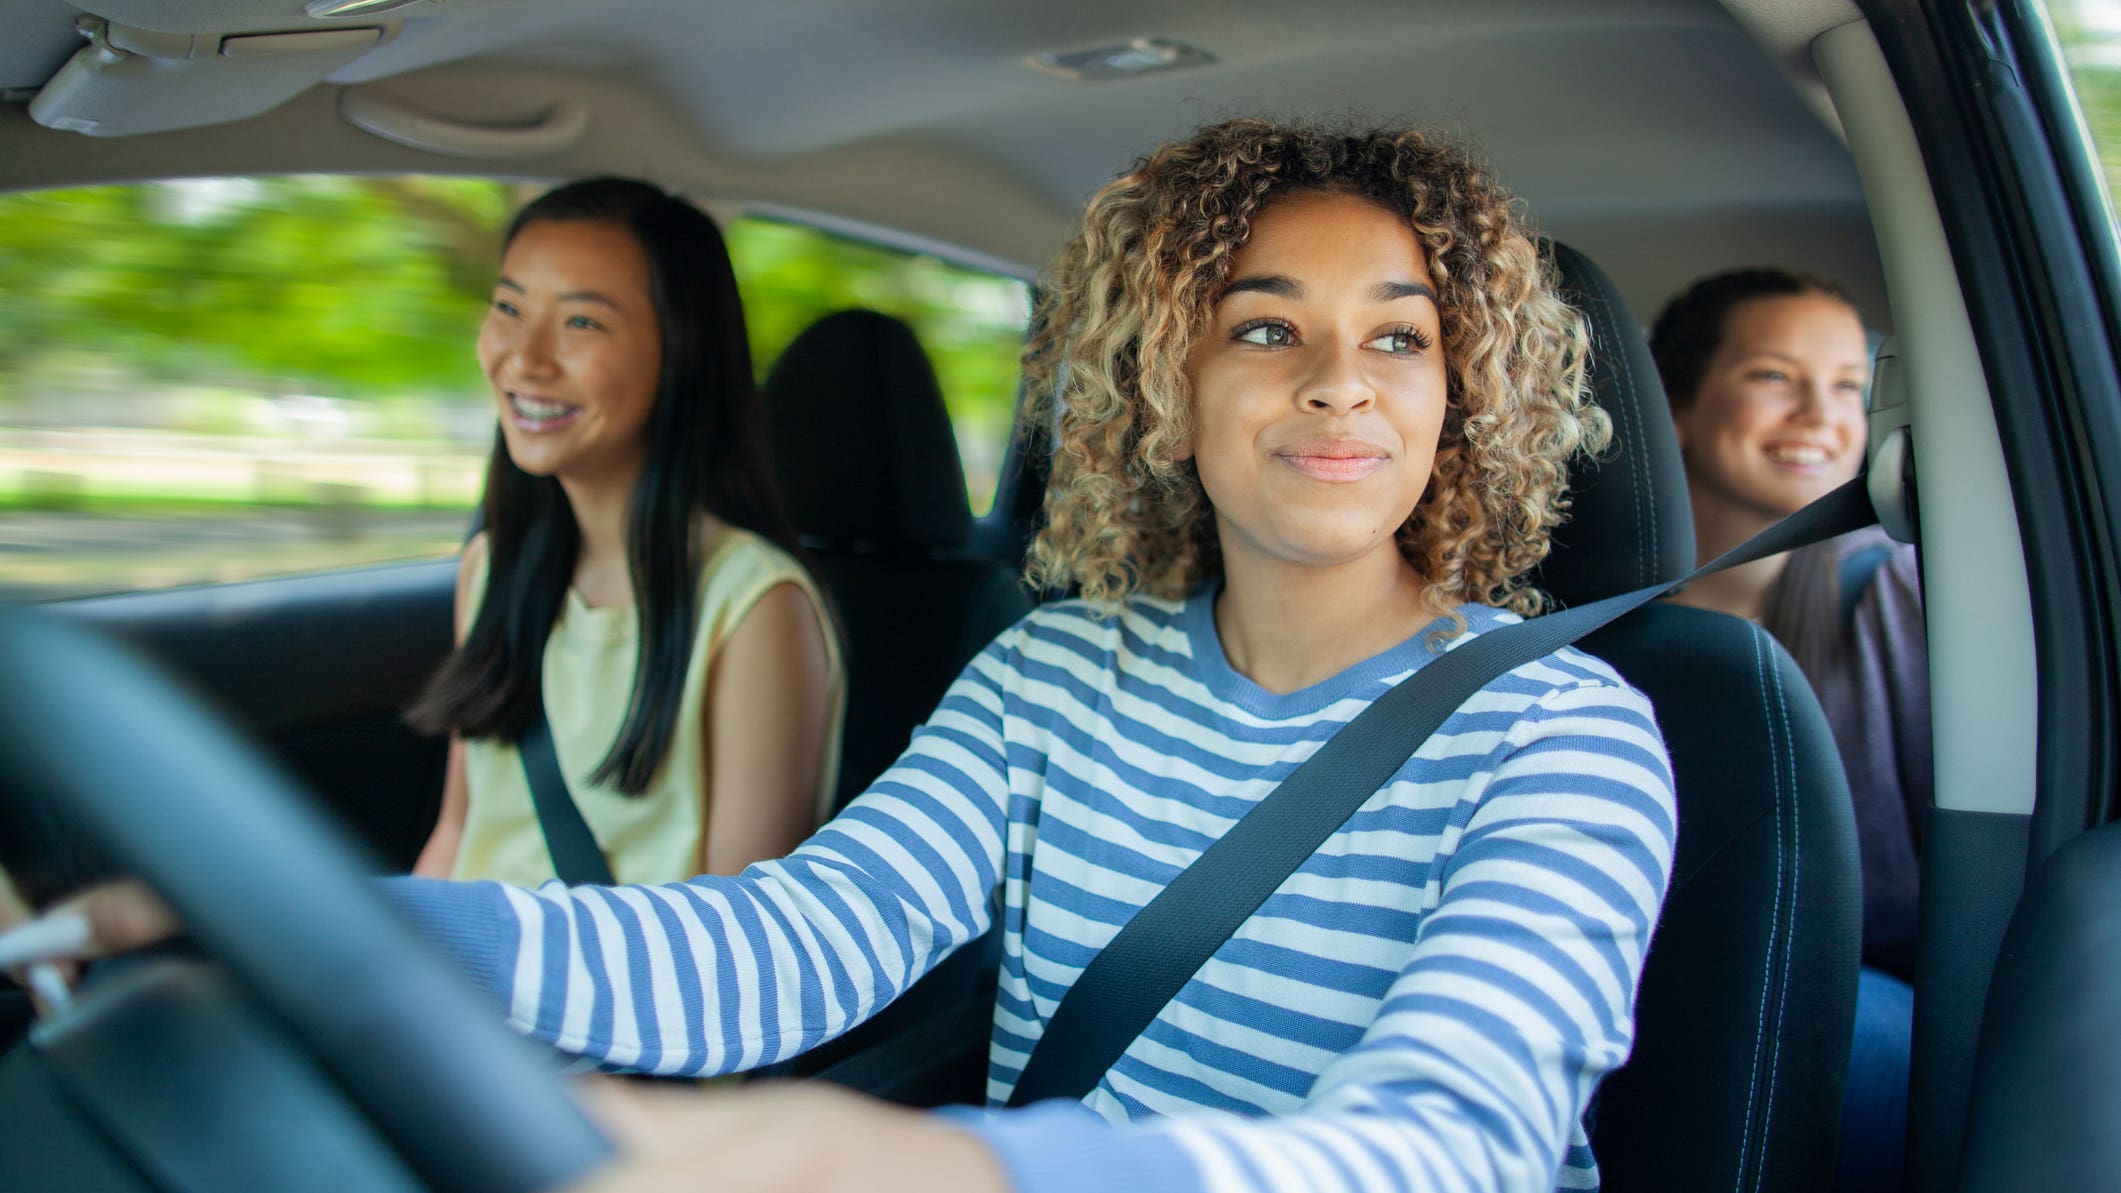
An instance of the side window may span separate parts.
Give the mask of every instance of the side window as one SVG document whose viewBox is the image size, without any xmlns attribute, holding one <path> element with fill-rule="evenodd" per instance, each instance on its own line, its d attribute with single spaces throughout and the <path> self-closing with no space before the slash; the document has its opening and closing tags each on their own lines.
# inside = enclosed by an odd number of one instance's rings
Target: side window
<svg viewBox="0 0 2121 1193">
<path fill-rule="evenodd" d="M 472 350 L 508 214 L 544 187 L 455 178 L 302 176 L 194 180 L 0 195 L 0 600 L 38 600 L 263 577 L 454 554 L 481 488 L 494 417 Z M 739 219 L 728 230 L 760 369 L 816 317 L 849 306 L 869 306 L 908 320 L 930 351 L 957 431 L 975 513 L 988 509 L 1008 432 L 1028 300 L 1024 283 L 771 220 Z"/>
<path fill-rule="evenodd" d="M 2059 47 L 2110 197 L 2121 192 L 2121 114 L 2121 7 L 2110 0 L 2048 0 L 2048 15 Z"/>
<path fill-rule="evenodd" d="M 519 198 L 513 186 L 477 179 L 308 177 L 213 179 L 0 195 L 0 599 L 42 599 L 266 576 L 453 553 L 478 490 L 493 417 L 470 346 L 490 285 L 499 229 Z"/>
<path fill-rule="evenodd" d="M 849 307 L 868 307 L 899 318 L 913 328 L 935 368 L 956 435 L 974 515 L 985 515 L 991 507 L 1014 413 L 1020 359 L 1029 313 L 1029 287 L 1024 281 L 831 234 L 807 226 L 760 218 L 739 218 L 726 227 L 727 237 L 744 303 L 755 364 L 762 376 L 784 347 L 819 317 Z"/>
</svg>

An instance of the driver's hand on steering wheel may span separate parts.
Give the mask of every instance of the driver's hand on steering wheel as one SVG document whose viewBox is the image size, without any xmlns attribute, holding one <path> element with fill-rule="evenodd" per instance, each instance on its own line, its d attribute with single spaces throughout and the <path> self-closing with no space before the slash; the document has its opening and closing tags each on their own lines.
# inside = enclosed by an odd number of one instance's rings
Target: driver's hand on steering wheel
<svg viewBox="0 0 2121 1193">
<path fill-rule="evenodd" d="M 707 1185 L 731 1193 L 800 1190 L 809 1193 L 893 1193 L 944 1189 L 966 1193 L 1007 1193 L 1009 1185 L 999 1161 L 978 1137 L 936 1116 L 902 1108 L 825 1083 L 762 1083 L 734 1091 L 663 1089 L 593 1077 L 580 1087 L 583 1102 L 620 1148 L 621 1160 L 573 1193 L 691 1193 Z"/>
<path fill-rule="evenodd" d="M 49 1013 L 56 998 L 75 979 L 79 962 L 154 944 L 178 932 L 179 924 L 164 903 L 143 883 L 129 879 L 100 885 L 64 900 L 39 914 L 34 912 L 0 872 L 0 966 L 29 991 L 43 1013 Z M 40 967 L 50 976 L 39 977 Z"/>
</svg>

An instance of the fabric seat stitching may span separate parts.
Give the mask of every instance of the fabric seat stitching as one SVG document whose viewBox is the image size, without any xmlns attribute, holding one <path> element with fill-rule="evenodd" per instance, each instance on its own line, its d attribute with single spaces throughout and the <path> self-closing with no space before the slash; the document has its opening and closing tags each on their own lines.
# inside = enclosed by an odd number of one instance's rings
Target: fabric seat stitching
<svg viewBox="0 0 2121 1193">
<path fill-rule="evenodd" d="M 1735 1188 L 1744 1190 L 1752 1149 L 1752 1131 L 1755 1103 L 1759 1096 L 1759 1074 L 1766 1030 L 1767 1005 L 1775 958 L 1771 946 L 1763 960 L 1760 1009 L 1757 1017 L 1752 1071 L 1749 1078 L 1746 1111 L 1742 1124 Z M 1776 873 L 1770 930 L 1772 934 L 1780 915 L 1783 884 L 1782 822 L 1779 813 L 1775 818 L 1776 844 Z M 1759 631 L 1756 627 L 1753 632 L 1756 674 L 1760 685 L 1761 708 L 1767 707 L 1767 679 L 1761 665 L 1761 646 Z M 1771 771 L 1779 777 L 1778 749 L 1770 733 Z"/>
<path fill-rule="evenodd" d="M 1636 533 L 1638 548 L 1637 563 L 1639 584 L 1646 585 L 1655 581 L 1655 565 L 1652 560 L 1658 541 L 1655 505 L 1650 492 L 1655 482 L 1654 471 L 1648 467 L 1647 447 L 1643 433 L 1642 413 L 1637 402 L 1631 400 L 1623 403 L 1630 426 L 1630 442 L 1623 450 L 1629 461 L 1631 476 L 1636 482 L 1631 488 L 1637 509 Z M 1621 375 L 1625 393 L 1632 395 L 1636 392 L 1629 355 L 1621 338 L 1622 329 L 1609 304 L 1601 294 L 1600 302 L 1607 312 L 1607 321 L 1612 330 L 1614 367 Z"/>
<path fill-rule="evenodd" d="M 1769 1092 L 1764 1109 L 1761 1136 L 1761 1155 L 1765 1157 L 1775 1101 L 1774 1090 L 1779 1072 L 1781 1034 L 1785 1021 L 1789 974 L 1794 948 L 1797 891 L 1801 881 L 1801 795 L 1797 782 L 1794 733 L 1790 724 L 1784 687 L 1779 669 L 1772 669 L 1776 711 L 1781 724 L 1782 741 L 1788 748 L 1788 793 L 1791 825 L 1789 898 L 1788 915 L 1783 925 L 1781 944 L 1783 955 L 1768 1079 Z M 1756 626 L 1753 631 L 1765 647 L 1764 632 Z M 1782 782 L 1778 771 L 1778 789 Z"/>
<path fill-rule="evenodd" d="M 1630 474 L 1630 493 L 1636 512 L 1634 530 L 1638 586 L 1655 582 L 1655 569 L 1651 557 L 1657 533 L 1654 502 L 1648 501 L 1647 490 L 1654 485 L 1654 474 L 1647 466 L 1646 446 L 1641 431 L 1641 412 L 1633 400 L 1619 402 L 1621 416 L 1627 426 L 1622 447 L 1622 457 Z M 1624 373 L 1625 394 L 1634 394 L 1632 369 L 1620 338 L 1620 328 L 1611 306 L 1602 291 L 1586 288 L 1583 293 L 1586 300 L 1597 304 L 1601 315 L 1594 317 L 1594 322 L 1607 331 L 1606 339 L 1611 343 L 1616 375 Z M 1583 256 L 1570 250 L 1577 257 Z"/>
</svg>

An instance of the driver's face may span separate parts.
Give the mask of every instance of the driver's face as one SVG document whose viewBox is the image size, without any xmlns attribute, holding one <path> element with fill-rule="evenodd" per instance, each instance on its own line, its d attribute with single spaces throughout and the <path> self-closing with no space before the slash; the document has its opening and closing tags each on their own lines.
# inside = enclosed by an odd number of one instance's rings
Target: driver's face
<svg viewBox="0 0 2121 1193">
<path fill-rule="evenodd" d="M 1254 218 L 1249 238 L 1233 257 L 1229 281 L 1187 363 L 1195 426 L 1188 446 L 1212 506 L 1227 568 L 1251 559 L 1315 568 L 1399 556 L 1394 534 L 1410 515 L 1428 485 L 1446 410 L 1447 380 L 1436 293 L 1424 250 L 1404 217 L 1355 196 L 1301 194 L 1279 199 Z"/>
</svg>

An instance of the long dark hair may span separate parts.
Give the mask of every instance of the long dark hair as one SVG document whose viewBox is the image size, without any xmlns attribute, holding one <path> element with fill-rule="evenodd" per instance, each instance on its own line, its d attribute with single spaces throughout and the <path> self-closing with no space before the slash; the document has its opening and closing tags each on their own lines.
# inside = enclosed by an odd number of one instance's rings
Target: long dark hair
<svg viewBox="0 0 2121 1193">
<path fill-rule="evenodd" d="M 640 657 L 626 715 L 615 741 L 590 780 L 635 795 L 645 790 L 667 752 L 677 721 L 697 620 L 697 589 L 703 546 L 697 531 L 702 511 L 760 535 L 793 553 L 795 542 L 773 484 L 742 308 L 725 244 L 713 221 L 692 205 L 644 182 L 606 176 L 559 187 L 523 207 L 509 227 L 503 250 L 526 226 L 544 220 L 611 224 L 629 231 L 647 258 L 662 348 L 655 404 L 649 421 L 647 462 L 629 502 L 628 563 L 634 589 Z M 497 429 L 488 467 L 483 508 L 490 578 L 468 634 L 407 715 L 424 731 L 518 740 L 541 704 L 541 657 L 575 570 L 580 534 L 558 480 L 532 475 L 515 466 Z"/>
</svg>

